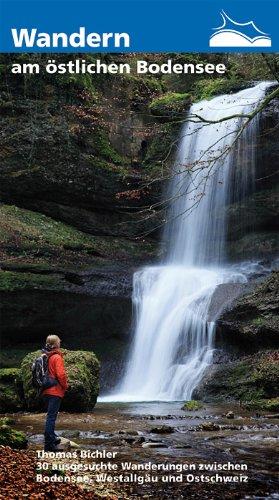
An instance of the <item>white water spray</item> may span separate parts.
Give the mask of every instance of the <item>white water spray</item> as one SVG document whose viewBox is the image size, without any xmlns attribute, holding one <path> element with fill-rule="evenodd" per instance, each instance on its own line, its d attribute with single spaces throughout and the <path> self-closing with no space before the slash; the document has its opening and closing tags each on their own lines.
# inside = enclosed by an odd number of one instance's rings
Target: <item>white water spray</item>
<svg viewBox="0 0 279 500">
<path fill-rule="evenodd" d="M 220 283 L 246 281 L 245 275 L 225 266 L 226 217 L 224 208 L 232 199 L 232 192 L 240 199 L 253 184 L 255 161 L 254 148 L 250 145 L 256 140 L 258 128 L 257 115 L 244 130 L 240 140 L 236 141 L 243 119 L 239 117 L 219 122 L 224 118 L 233 115 L 251 113 L 263 98 L 270 83 L 262 83 L 233 95 L 226 95 L 195 104 L 190 109 L 189 116 L 198 115 L 209 121 L 220 121 L 215 124 L 202 123 L 198 120 L 186 122 L 182 132 L 179 151 L 168 193 L 170 205 L 164 239 L 168 247 L 167 259 L 163 265 L 145 268 L 134 275 L 133 301 L 135 313 L 135 329 L 134 340 L 126 373 L 116 393 L 102 398 L 101 401 L 120 401 L 189 400 L 195 388 L 200 381 L 206 368 L 212 360 L 215 324 L 208 321 L 208 310 L 213 292 Z"/>
</svg>

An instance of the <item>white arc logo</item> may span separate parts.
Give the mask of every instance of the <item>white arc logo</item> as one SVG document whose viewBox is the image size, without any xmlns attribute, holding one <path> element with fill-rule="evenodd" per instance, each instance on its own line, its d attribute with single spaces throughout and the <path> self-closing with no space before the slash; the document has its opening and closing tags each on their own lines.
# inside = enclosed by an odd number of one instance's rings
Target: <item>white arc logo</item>
<svg viewBox="0 0 279 500">
<path fill-rule="evenodd" d="M 269 35 L 258 29 L 258 28 L 252 20 L 244 23 L 240 23 L 235 21 L 231 18 L 222 10 L 221 13 L 223 24 L 217 28 L 214 28 L 214 32 L 211 36 L 209 42 L 209 47 L 271 47 L 271 39 Z"/>
</svg>

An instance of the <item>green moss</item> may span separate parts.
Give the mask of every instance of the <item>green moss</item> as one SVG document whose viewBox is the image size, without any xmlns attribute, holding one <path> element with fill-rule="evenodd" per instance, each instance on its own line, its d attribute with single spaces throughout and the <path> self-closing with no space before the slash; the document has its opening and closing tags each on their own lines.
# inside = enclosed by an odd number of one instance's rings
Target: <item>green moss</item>
<svg viewBox="0 0 279 500">
<path fill-rule="evenodd" d="M 203 405 L 200 401 L 192 400 L 188 401 L 186 401 L 182 407 L 183 410 L 190 411 L 197 411 L 203 409 L 204 406 Z"/>
<path fill-rule="evenodd" d="M 262 317 L 258 317 L 254 319 L 253 318 L 252 323 L 256 326 L 261 326 L 265 324 L 264 318 Z"/>
<path fill-rule="evenodd" d="M 183 116 L 191 103 L 191 95 L 188 93 L 169 93 L 155 99 L 150 103 L 149 108 L 152 114 L 158 117 L 168 120 L 176 119 Z"/>
<path fill-rule="evenodd" d="M 35 243 L 41 246 L 43 245 L 58 246 L 62 247 L 67 244 L 73 243 L 86 246 L 92 244 L 93 238 L 69 226 L 44 215 L 39 213 L 9 205 L 2 205 L 0 208 L 0 215 L 3 222 L 0 226 L 0 233 L 2 241 L 10 242 L 23 237 L 25 246 Z"/>
<path fill-rule="evenodd" d="M 34 287 L 47 287 L 53 289 L 60 289 L 63 285 L 62 277 L 54 274 L 56 268 L 60 269 L 73 265 L 76 269 L 78 265 L 82 268 L 106 262 L 104 259 L 123 259 L 127 260 L 140 258 L 144 255 L 148 256 L 153 254 L 155 246 L 148 242 L 130 241 L 124 238 L 117 238 L 94 236 L 84 233 L 70 226 L 39 213 L 9 205 L 0 205 L 0 229 L 1 247 L 12 260 L 2 261 L 2 273 L 0 270 L 0 290 L 14 290 L 28 287 L 28 281 Z"/>
<path fill-rule="evenodd" d="M 24 262 L 20 263 L 14 262 L 1 262 L 1 267 L 3 271 L 20 272 L 24 272 L 28 273 L 29 272 L 35 274 L 50 274 L 54 272 L 54 269 L 47 265 L 43 263 L 30 263 Z"/>
<path fill-rule="evenodd" d="M 229 78 L 231 79 L 221 78 L 209 79 L 207 78 L 196 82 L 195 87 L 193 91 L 193 97 L 195 101 L 199 101 L 204 99 L 208 100 L 217 95 L 222 94 L 229 93 L 233 91 L 238 90 L 239 86 L 241 86 L 241 81 L 236 78 Z"/>
<path fill-rule="evenodd" d="M 23 403 L 21 395 L 21 387 L 20 370 L 16 368 L 2 368 L 0 371 L 0 412 L 4 413 L 7 412 L 19 411 L 23 407 Z"/>
<path fill-rule="evenodd" d="M 73 93 L 72 92 L 74 86 L 76 89 L 85 90 L 91 93 L 91 103 L 96 102 L 97 98 L 97 93 L 94 87 L 92 77 L 90 74 L 72 74 L 66 73 L 62 75 L 56 75 L 57 77 L 55 80 L 55 85 L 65 87 L 65 88 L 69 87 L 69 92 Z"/>
<path fill-rule="evenodd" d="M 55 475 L 57 478 L 57 476 L 64 477 L 66 476 L 66 472 L 64 470 L 60 470 L 58 469 L 54 466 L 50 465 L 50 468 L 46 470 L 44 470 L 44 476 L 48 476 L 50 477 Z M 41 468 L 37 468 L 36 471 L 36 473 L 40 474 L 41 472 Z"/>
<path fill-rule="evenodd" d="M 255 367 L 247 361 L 243 361 L 236 364 L 232 368 L 228 367 L 227 374 L 226 373 L 227 380 L 224 382 L 229 389 L 229 396 L 234 399 L 245 401 L 262 398 L 264 397 L 264 390 L 262 386 L 254 383 L 253 375 Z"/>
<path fill-rule="evenodd" d="M 9 446 L 14 449 L 26 449 L 27 447 L 27 440 L 25 435 L 23 432 L 17 431 L 11 428 L 10 426 L 5 423 L 1 423 L 1 420 L 0 422 L 0 445 L 5 446 Z"/>
<path fill-rule="evenodd" d="M 107 133 L 104 129 L 99 128 L 94 131 L 92 138 L 92 145 L 96 156 L 104 159 L 116 165 L 122 165 L 127 163 L 127 159 L 121 156 L 112 146 L 109 140 Z"/>
<path fill-rule="evenodd" d="M 9 291 L 37 289 L 62 290 L 65 286 L 62 279 L 60 277 L 54 276 L 39 275 L 31 273 L 21 273 L 5 271 L 0 271 L 0 291 Z"/>
<path fill-rule="evenodd" d="M 245 407 L 248 409 L 263 411 L 278 412 L 279 410 L 279 397 L 275 398 L 269 399 L 261 399 L 248 402 L 245 403 Z"/>
<path fill-rule="evenodd" d="M 120 161 L 119 159 L 119 163 L 112 163 L 109 158 L 109 160 L 100 159 L 99 157 L 92 155 L 87 155 L 86 157 L 87 161 L 91 164 L 95 171 L 100 171 L 101 175 L 105 174 L 103 173 L 109 174 L 113 174 L 113 176 L 112 180 L 114 181 L 115 179 L 115 175 L 122 177 L 120 178 L 125 178 L 129 173 L 129 171 L 125 165 L 125 161 L 123 159 L 122 164 L 122 166 Z"/>
<path fill-rule="evenodd" d="M 129 73 L 131 74 L 126 74 L 122 75 L 122 79 L 124 84 L 128 84 L 131 90 L 132 97 L 142 96 L 147 94 L 147 96 L 156 93 L 164 91 L 164 85 L 162 81 L 155 77 L 151 75 L 145 76 Z M 136 66 L 138 58 L 135 58 L 134 61 L 131 61 L 131 66 L 136 72 Z"/>
<path fill-rule="evenodd" d="M 12 418 L 8 417 L 4 417 L 0 418 L 0 426 L 5 425 L 6 425 L 10 426 L 14 424 L 15 422 Z"/>
<path fill-rule="evenodd" d="M 252 375 L 252 381 L 259 386 L 263 388 L 265 396 L 276 396 L 279 392 L 279 370 L 278 355 L 271 353 L 261 357 L 258 364 L 256 365 Z"/>
<path fill-rule="evenodd" d="M 65 366 L 70 387 L 63 400 L 63 409 L 76 412 L 92 410 L 95 406 L 99 390 L 99 362 L 94 353 L 87 351 L 73 351 L 63 350 L 64 356 Z M 41 354 L 40 350 L 29 354 L 23 359 L 21 366 L 21 375 L 23 382 L 24 397 L 28 408 L 33 410 L 40 409 L 41 403 L 36 391 L 32 385 L 32 375 L 31 368 L 33 361 Z"/>
<path fill-rule="evenodd" d="M 15 368 L 4 368 L 0 370 L 0 382 L 6 382 L 14 379 L 19 376 L 19 369 Z"/>
<path fill-rule="evenodd" d="M 232 362 L 228 364 L 219 366 L 206 383 L 202 389 L 203 393 L 198 395 L 206 400 L 212 401 L 236 400 L 245 403 L 253 403 L 262 400 L 275 398 L 278 394 L 279 377 L 278 354 L 277 350 L 268 352 L 262 352 L 252 356 L 248 356 L 239 361 Z"/>
</svg>

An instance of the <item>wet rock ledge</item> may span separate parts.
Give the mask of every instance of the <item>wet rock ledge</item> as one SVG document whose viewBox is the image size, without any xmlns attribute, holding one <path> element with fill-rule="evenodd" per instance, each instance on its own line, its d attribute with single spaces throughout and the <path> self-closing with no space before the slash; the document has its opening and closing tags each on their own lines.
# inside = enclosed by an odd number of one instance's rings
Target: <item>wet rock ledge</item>
<svg viewBox="0 0 279 500">
<path fill-rule="evenodd" d="M 220 291 L 224 296 L 223 310 L 217 320 L 216 347 L 213 364 L 208 369 L 203 379 L 195 391 L 193 397 L 208 402 L 237 401 L 249 407 L 260 410 L 279 411 L 279 356 L 278 345 L 279 323 L 278 315 L 279 309 L 279 271 L 273 271 L 272 273 L 258 282 L 257 280 L 246 285 L 224 285 L 216 294 L 214 303 L 211 307 L 212 317 L 216 312 Z"/>
</svg>

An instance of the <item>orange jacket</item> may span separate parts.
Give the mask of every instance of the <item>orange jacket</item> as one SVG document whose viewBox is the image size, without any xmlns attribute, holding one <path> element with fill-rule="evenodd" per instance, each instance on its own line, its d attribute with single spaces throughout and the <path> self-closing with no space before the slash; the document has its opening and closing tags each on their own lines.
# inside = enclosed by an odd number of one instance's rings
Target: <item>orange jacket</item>
<svg viewBox="0 0 279 500">
<path fill-rule="evenodd" d="M 54 386 L 44 390 L 42 394 L 45 395 L 49 395 L 63 397 L 68 387 L 67 377 L 64 365 L 63 354 L 59 349 L 57 349 L 48 353 L 47 352 L 48 360 L 48 368 L 49 376 L 56 379 L 58 382 L 58 384 Z"/>
</svg>

